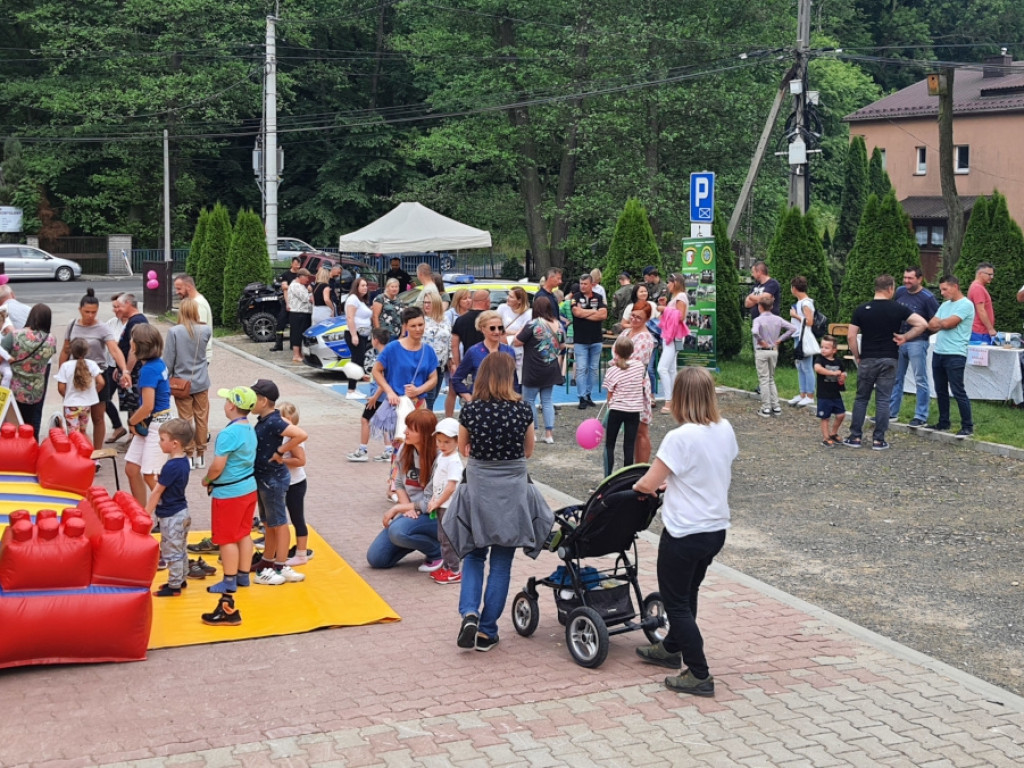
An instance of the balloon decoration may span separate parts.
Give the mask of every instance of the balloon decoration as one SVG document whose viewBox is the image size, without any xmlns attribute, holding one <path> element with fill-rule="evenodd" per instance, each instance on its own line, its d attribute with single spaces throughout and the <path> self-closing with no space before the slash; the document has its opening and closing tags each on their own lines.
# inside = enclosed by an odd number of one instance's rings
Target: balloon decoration
<svg viewBox="0 0 1024 768">
<path fill-rule="evenodd" d="M 156 290 L 159 286 L 159 281 L 156 279 L 149 279 L 146 284 L 146 287 L 151 290 Z"/>
<path fill-rule="evenodd" d="M 593 450 L 599 446 L 604 435 L 604 429 L 600 420 L 596 418 L 592 418 L 583 421 L 576 430 L 576 440 L 579 446 L 587 450 Z"/>
<path fill-rule="evenodd" d="M 0 274 L 0 285 L 4 285 L 8 283 L 9 281 L 9 276 L 5 274 Z"/>
<path fill-rule="evenodd" d="M 155 280 L 159 277 L 158 276 L 157 272 L 155 270 L 152 270 L 148 271 L 146 276 L 148 281 L 149 280 Z"/>
</svg>

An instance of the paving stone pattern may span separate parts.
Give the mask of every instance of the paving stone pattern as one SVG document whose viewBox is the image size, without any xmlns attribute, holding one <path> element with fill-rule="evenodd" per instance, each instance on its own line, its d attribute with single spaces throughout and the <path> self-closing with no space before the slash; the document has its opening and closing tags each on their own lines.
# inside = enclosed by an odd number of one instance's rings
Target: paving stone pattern
<svg viewBox="0 0 1024 768">
<path fill-rule="evenodd" d="M 5 706 L 0 765 L 69 768 L 95 765 L 224 768 L 239 766 L 787 766 L 1016 766 L 1024 764 L 1024 700 L 855 628 L 721 567 L 711 571 L 701 596 L 700 619 L 717 688 L 716 699 L 699 699 L 671 693 L 660 683 L 668 670 L 641 664 L 632 650 L 646 641 L 641 631 L 613 637 L 607 662 L 595 671 L 576 666 L 566 649 L 550 593 L 541 595 L 539 630 L 529 639 L 516 636 L 506 613 L 499 647 L 486 654 L 456 648 L 458 586 L 438 586 L 417 571 L 414 556 L 391 571 L 372 571 L 365 565 L 364 549 L 382 524 L 386 467 L 373 463 L 354 465 L 343 461 L 357 431 L 360 409 L 326 390 L 218 346 L 212 376 L 219 387 L 267 376 L 277 380 L 284 399 L 298 403 L 309 438 L 307 519 L 402 616 L 402 622 L 153 652 L 143 663 L 30 668 L 0 671 L 0 694 Z M 513 569 L 513 595 L 529 577 L 549 574 L 560 562 L 547 552 L 534 562 L 519 554 Z M 655 589 L 656 544 L 645 538 L 640 546 L 641 585 L 646 593 Z M 209 503 L 194 473 L 189 495 L 195 528 L 209 526 Z M 258 595 L 241 594 L 240 610 L 258 610 Z M 220 401 L 214 401 L 212 424 L 222 426 Z M 302 588 L 287 585 L 249 590 Z"/>
</svg>

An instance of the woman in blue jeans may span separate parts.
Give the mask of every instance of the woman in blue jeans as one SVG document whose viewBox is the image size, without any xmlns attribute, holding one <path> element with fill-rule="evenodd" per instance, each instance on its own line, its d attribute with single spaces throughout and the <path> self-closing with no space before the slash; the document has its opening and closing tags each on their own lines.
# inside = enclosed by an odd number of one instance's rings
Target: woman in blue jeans
<svg viewBox="0 0 1024 768">
<path fill-rule="evenodd" d="M 460 414 L 459 451 L 468 457 L 464 483 L 459 486 L 443 519 L 444 532 L 456 553 L 463 558 L 459 611 L 462 621 L 457 639 L 457 647 L 486 652 L 499 643 L 498 622 L 507 600 L 512 562 L 517 547 L 525 547 L 529 556 L 537 557 L 551 528 L 553 515 L 539 492 L 529 481 L 526 462 L 534 447 L 533 411 L 514 390 L 515 362 L 512 356 L 492 353 L 483 359 L 476 375 L 472 400 L 463 407 Z M 484 564 L 489 557 L 491 566 L 484 586 Z"/>
<path fill-rule="evenodd" d="M 669 623 L 669 632 L 664 641 L 635 649 L 638 655 L 646 662 L 671 669 L 680 673 L 664 679 L 667 688 L 681 693 L 709 697 L 714 695 L 714 680 L 709 671 L 702 636 L 696 622 L 699 588 L 713 559 L 723 547 L 730 522 L 728 499 L 732 464 L 739 450 L 731 424 L 719 415 L 713 376 L 704 368 L 684 367 L 675 376 L 670 406 L 672 415 L 680 426 L 665 435 L 650 470 L 632 487 L 638 494 L 651 495 L 664 485 L 665 493 L 661 511 L 664 527 L 660 541 L 657 566 L 659 588 Z"/>
<path fill-rule="evenodd" d="M 423 553 L 425 559 L 419 570 L 423 572 L 431 572 L 440 568 L 443 563 L 438 535 L 438 522 L 426 512 L 432 493 L 430 483 L 436 452 L 434 433 L 437 423 L 436 415 L 425 409 L 418 409 L 407 415 L 405 440 L 396 457 L 395 491 L 399 501 L 384 514 L 383 529 L 371 544 L 367 553 L 367 561 L 372 568 L 391 568 L 406 556 L 417 550 Z"/>
<path fill-rule="evenodd" d="M 553 435 L 555 413 L 552 396 L 554 386 L 564 384 L 564 377 L 561 370 L 561 354 L 565 340 L 564 332 L 549 299 L 543 296 L 536 298 L 533 308 L 533 318 L 525 328 L 517 334 L 513 343 L 514 347 L 523 347 L 522 380 L 523 399 L 532 410 L 539 393 L 544 423 L 545 434 L 544 443 L 554 444 Z M 535 429 L 539 420 L 535 419 Z"/>
</svg>

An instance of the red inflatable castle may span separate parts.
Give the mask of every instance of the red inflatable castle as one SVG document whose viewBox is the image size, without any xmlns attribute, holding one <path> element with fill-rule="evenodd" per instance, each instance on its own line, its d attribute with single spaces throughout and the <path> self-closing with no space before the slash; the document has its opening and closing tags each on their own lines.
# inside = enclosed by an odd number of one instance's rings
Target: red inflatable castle
<svg viewBox="0 0 1024 768">
<path fill-rule="evenodd" d="M 66 506 L 61 513 L 41 506 L 10 511 L 9 524 L 0 539 L 0 668 L 36 664 L 142 660 L 146 655 L 152 620 L 151 586 L 158 561 L 158 542 L 150 535 L 151 519 L 131 495 L 120 491 L 112 499 L 104 488 L 92 485 L 95 474 L 91 443 L 80 433 L 67 434 L 55 428 L 41 445 L 36 444 L 31 427 L 6 424 L 0 429 L 0 471 L 6 480 L 29 481 L 37 479 L 39 489 L 75 494 L 81 499 L 76 506 Z"/>
</svg>

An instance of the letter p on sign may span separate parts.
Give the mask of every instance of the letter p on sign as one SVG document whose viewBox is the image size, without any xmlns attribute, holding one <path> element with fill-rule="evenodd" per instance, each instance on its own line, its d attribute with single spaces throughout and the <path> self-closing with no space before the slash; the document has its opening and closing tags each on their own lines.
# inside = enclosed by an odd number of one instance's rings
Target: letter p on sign
<svg viewBox="0 0 1024 768">
<path fill-rule="evenodd" d="M 690 217 L 692 223 L 712 223 L 714 218 L 714 188 L 715 174 L 711 172 L 701 172 L 699 173 L 691 173 L 690 180 Z"/>
</svg>

